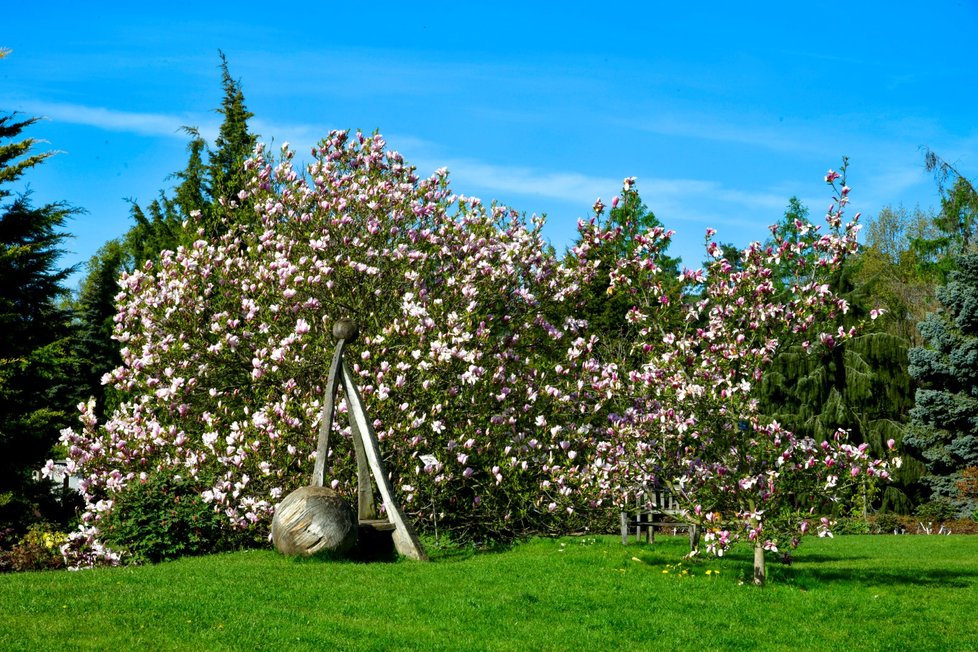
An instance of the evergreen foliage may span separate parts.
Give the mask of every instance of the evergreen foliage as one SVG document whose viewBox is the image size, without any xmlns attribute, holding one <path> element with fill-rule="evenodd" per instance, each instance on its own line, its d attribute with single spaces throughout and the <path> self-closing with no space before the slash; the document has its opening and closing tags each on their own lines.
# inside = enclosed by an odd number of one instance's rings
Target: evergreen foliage
<svg viewBox="0 0 978 652">
<path fill-rule="evenodd" d="M 211 237 L 219 235 L 225 227 L 215 214 L 221 207 L 241 202 L 238 194 L 246 187 L 248 179 L 243 163 L 253 154 L 258 137 L 249 131 L 247 121 L 254 115 L 246 108 L 241 83 L 231 77 L 224 52 L 220 52 L 224 96 L 221 107 L 217 111 L 224 117 L 206 168 L 206 196 L 209 201 L 204 205 L 203 224 L 206 236 Z M 200 151 L 191 149 L 191 163 L 182 179 L 184 184 L 188 184 L 187 191 L 193 190 L 193 184 L 203 179 L 200 163 Z"/>
<path fill-rule="evenodd" d="M 118 279 L 124 271 L 131 272 L 142 267 L 148 261 L 158 261 L 162 251 L 174 251 L 198 238 L 198 229 L 203 229 L 205 236 L 215 239 L 226 229 L 220 215 L 233 210 L 236 218 L 250 220 L 250 212 L 242 209 L 238 193 L 246 184 L 244 162 L 253 152 L 257 137 L 248 130 L 247 121 L 253 114 L 247 110 L 240 82 L 231 77 L 224 54 L 220 53 L 224 98 L 217 112 L 225 116 L 212 151 L 196 127 L 183 128 L 190 137 L 187 147 L 188 161 L 184 169 L 171 175 L 177 182 L 170 194 L 163 190 L 144 208 L 132 200 L 130 214 L 134 224 L 121 239 L 108 242 L 90 262 L 78 301 L 82 332 L 77 346 L 79 355 L 85 362 L 83 398 L 96 397 L 96 412 L 100 417 L 115 406 L 112 391 L 101 386 L 101 377 L 120 363 L 118 344 L 112 338 L 112 319 L 115 314 L 114 297 L 119 290 Z"/>
<path fill-rule="evenodd" d="M 226 230 L 226 221 L 220 218 L 225 211 L 234 211 L 234 223 L 251 219 L 250 211 L 240 210 L 245 202 L 238 194 L 246 187 L 247 178 L 244 163 L 253 153 L 258 137 L 249 131 L 247 121 L 254 115 L 246 108 L 241 83 L 231 77 L 225 55 L 220 51 L 223 93 L 222 106 L 215 111 L 224 117 L 212 150 L 196 127 L 183 127 L 190 138 L 187 148 L 188 160 L 184 169 L 170 176 L 177 181 L 171 196 L 164 190 L 144 209 L 132 201 L 131 215 L 135 223 L 123 240 L 127 253 L 125 267 L 129 272 L 149 260 L 156 261 L 163 250 L 175 251 L 179 245 L 187 246 L 198 238 L 198 229 L 203 229 L 206 238 L 214 240 Z"/>
<path fill-rule="evenodd" d="M 901 442 L 905 423 L 913 403 L 911 381 L 906 371 L 908 340 L 888 331 L 883 322 L 863 325 L 863 333 L 839 345 L 812 356 L 800 346 L 792 346 L 779 353 L 760 387 L 759 396 L 763 412 L 797 435 L 823 441 L 839 429 L 847 430 L 851 442 L 868 444 L 876 457 L 884 457 L 889 439 Z M 831 284 L 846 303 L 846 327 L 865 321 L 879 304 L 862 271 L 862 255 L 846 261 Z M 875 501 L 882 509 L 909 513 L 920 492 L 917 482 L 923 471 L 919 462 L 909 458 L 893 475 L 893 481 Z M 773 235 L 795 242 L 802 232 L 810 227 L 808 210 L 793 196 L 782 220 L 772 228 Z M 774 278 L 782 292 L 798 279 L 781 273 Z"/>
<path fill-rule="evenodd" d="M 958 485 L 963 479 L 963 471 L 970 466 L 978 466 L 978 252 L 959 256 L 956 260 L 956 269 L 950 272 L 947 283 L 936 292 L 943 309 L 929 315 L 919 326 L 927 346 L 911 348 L 909 373 L 920 385 L 916 393 L 915 407 L 911 411 L 912 426 L 904 442 L 918 450 L 925 461 L 928 473 L 924 479 L 931 489 L 933 497 L 951 500 L 961 515 L 971 514 L 978 505 L 974 499 L 958 495 Z"/>
<path fill-rule="evenodd" d="M 604 221 L 600 214 L 594 218 L 595 226 L 612 233 L 621 233 L 621 237 L 602 240 L 598 245 L 598 251 L 589 253 L 591 260 L 598 261 L 594 271 L 583 285 L 579 303 L 573 317 L 587 320 L 590 331 L 600 339 L 605 359 L 619 359 L 627 354 L 635 335 L 640 327 L 627 319 L 628 312 L 637 302 L 636 295 L 641 284 L 637 278 L 626 291 L 610 292 L 613 272 L 620 261 L 628 259 L 639 245 L 635 238 L 657 228 L 662 228 L 662 224 L 652 211 L 644 204 L 634 184 L 634 179 L 629 179 L 620 197 L 616 197 Z M 676 282 L 680 260 L 662 254 L 655 262 L 663 270 L 657 277 Z M 574 254 L 572 250 L 568 256 L 572 265 Z"/>
<path fill-rule="evenodd" d="M 10 115 L 0 117 L 0 451 L 0 526 L 23 530 L 31 519 L 44 515 L 54 505 L 50 487 L 37 484 L 31 473 L 40 468 L 58 437 L 59 431 L 74 419 L 68 412 L 74 406 L 75 388 L 70 384 L 77 367 L 70 348 L 70 315 L 61 305 L 67 293 L 64 284 L 72 269 L 58 269 L 57 264 L 67 234 L 61 230 L 67 220 L 76 210 L 61 202 L 35 206 L 28 191 L 15 195 L 10 186 L 26 172 L 46 159 L 51 153 L 33 153 L 36 142 L 32 137 L 16 141 L 22 131 L 35 123 L 36 119 L 16 120 Z"/>
<path fill-rule="evenodd" d="M 118 240 L 111 240 L 104 245 L 88 264 L 88 273 L 81 286 L 75 306 L 76 318 L 78 322 L 76 340 L 77 356 L 81 363 L 79 383 L 88 390 L 85 398 L 93 394 L 96 399 L 96 412 L 100 417 L 114 407 L 114 401 L 110 399 L 112 389 L 101 384 L 101 377 L 122 363 L 118 345 L 112 338 L 114 319 L 116 314 L 115 297 L 120 289 L 118 282 L 119 270 L 123 267 L 126 256 L 125 246 Z"/>
</svg>

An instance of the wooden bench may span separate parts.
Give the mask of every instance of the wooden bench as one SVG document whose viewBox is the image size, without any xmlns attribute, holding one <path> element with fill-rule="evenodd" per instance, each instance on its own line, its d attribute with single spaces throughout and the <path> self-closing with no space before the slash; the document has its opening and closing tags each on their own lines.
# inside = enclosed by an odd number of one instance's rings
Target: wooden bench
<svg viewBox="0 0 978 652">
<path fill-rule="evenodd" d="M 641 541 L 643 534 L 646 543 L 654 542 L 655 530 L 673 529 L 674 534 L 681 530 L 685 530 L 689 533 L 691 551 L 698 547 L 699 533 L 697 527 L 681 519 L 681 510 L 673 494 L 663 489 L 651 491 L 646 490 L 643 496 L 636 495 L 634 505 L 620 511 L 620 525 L 622 544 L 627 545 L 631 532 L 635 535 L 637 541 Z"/>
</svg>

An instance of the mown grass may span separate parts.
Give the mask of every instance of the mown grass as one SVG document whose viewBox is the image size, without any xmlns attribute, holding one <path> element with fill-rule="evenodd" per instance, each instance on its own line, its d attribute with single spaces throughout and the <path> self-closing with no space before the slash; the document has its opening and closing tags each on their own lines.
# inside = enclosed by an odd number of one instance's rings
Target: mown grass
<svg viewBox="0 0 978 652">
<path fill-rule="evenodd" d="M 0 650 L 676 650 L 680 649 L 733 650 L 978 650 L 978 536 L 853 536 L 805 542 L 792 566 L 770 565 L 771 584 L 764 588 L 751 587 L 748 551 L 719 560 L 676 566 L 686 540 L 661 536 L 655 544 L 623 546 L 612 537 L 538 539 L 493 553 L 431 549 L 433 562 L 362 563 L 287 559 L 267 550 L 188 559 L 147 567 L 0 575 Z"/>
</svg>

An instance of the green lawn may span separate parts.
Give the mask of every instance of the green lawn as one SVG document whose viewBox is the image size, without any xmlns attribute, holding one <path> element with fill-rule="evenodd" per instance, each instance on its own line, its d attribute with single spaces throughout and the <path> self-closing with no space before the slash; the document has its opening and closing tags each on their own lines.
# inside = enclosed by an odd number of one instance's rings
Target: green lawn
<svg viewBox="0 0 978 652">
<path fill-rule="evenodd" d="M 634 544 L 624 547 L 612 537 L 535 540 L 501 552 L 477 554 L 428 548 L 434 561 L 367 564 L 286 559 L 270 551 L 254 551 L 183 560 L 149 567 L 0 575 L 0 650 L 394 650 L 704 650 L 767 649 L 804 650 L 978 650 L 978 536 L 850 536 L 827 540 L 807 540 L 790 568 L 771 563 L 769 587 L 751 587 L 748 551 L 720 560 L 675 566 L 686 540 L 662 537 L 652 546 Z"/>
</svg>

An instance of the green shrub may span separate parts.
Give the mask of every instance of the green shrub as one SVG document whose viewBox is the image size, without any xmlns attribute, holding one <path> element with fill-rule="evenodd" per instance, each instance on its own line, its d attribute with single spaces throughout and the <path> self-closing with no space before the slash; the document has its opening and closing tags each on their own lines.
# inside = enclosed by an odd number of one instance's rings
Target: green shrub
<svg viewBox="0 0 978 652">
<path fill-rule="evenodd" d="M 45 570 L 62 568 L 65 564 L 60 548 L 68 539 L 66 534 L 56 530 L 50 525 L 46 523 L 32 525 L 25 536 L 5 554 L 4 564 L 9 570 L 18 571 Z"/>
<path fill-rule="evenodd" d="M 838 519 L 835 525 L 832 529 L 833 533 L 841 535 L 858 535 L 870 533 L 870 526 L 868 522 L 861 517 L 848 517 Z"/>
<path fill-rule="evenodd" d="M 222 533 L 222 517 L 214 511 L 214 506 L 203 501 L 199 494 L 201 489 L 189 481 L 159 473 L 143 481 L 135 480 L 114 498 L 114 508 L 100 527 L 104 542 L 111 548 L 127 555 L 129 560 L 135 563 L 149 562 L 154 563 L 187 555 L 197 555 L 225 551 L 236 546 Z"/>
<path fill-rule="evenodd" d="M 918 518 L 934 522 L 940 522 L 955 518 L 957 510 L 953 504 L 946 499 L 940 498 L 920 505 L 916 508 L 915 513 Z"/>
<path fill-rule="evenodd" d="M 888 513 L 884 513 L 882 514 L 878 514 L 874 519 L 874 523 L 880 534 L 891 534 L 899 528 L 903 528 L 902 520 L 896 514 Z"/>
</svg>

